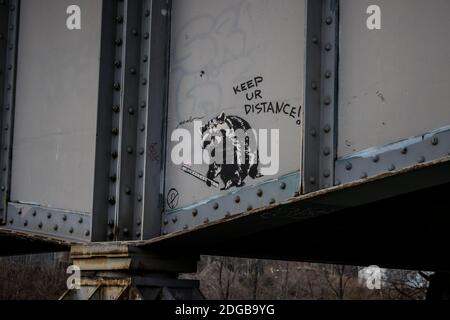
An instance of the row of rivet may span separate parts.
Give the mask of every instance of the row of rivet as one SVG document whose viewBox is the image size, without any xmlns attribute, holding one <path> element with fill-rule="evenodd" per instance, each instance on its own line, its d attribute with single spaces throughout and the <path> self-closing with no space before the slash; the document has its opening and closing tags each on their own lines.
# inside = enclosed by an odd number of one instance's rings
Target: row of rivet
<svg viewBox="0 0 450 320">
<path fill-rule="evenodd" d="M 118 176 L 125 173 L 119 172 L 123 166 L 123 161 L 135 162 L 137 179 L 131 178 L 131 175 L 126 174 L 130 184 L 122 189 L 127 197 L 133 196 L 134 202 L 130 205 L 134 207 L 136 202 L 136 208 L 132 208 L 133 212 L 143 213 L 144 173 L 144 169 L 146 150 L 145 146 L 146 122 L 141 120 L 146 118 L 147 114 L 147 101 L 142 99 L 136 111 L 135 106 L 129 106 L 127 111 L 129 117 L 134 117 L 129 121 L 136 124 L 138 141 L 134 140 L 125 148 L 126 154 L 133 158 L 123 159 L 120 151 L 114 151 L 125 147 L 122 145 L 130 136 L 125 137 L 125 132 L 120 135 L 119 128 L 124 128 L 125 114 L 121 112 L 121 107 L 124 108 L 125 94 L 123 87 L 120 82 L 124 80 L 129 75 L 138 76 L 138 69 L 134 66 L 128 67 L 125 62 L 126 56 L 132 52 L 131 41 L 127 41 L 126 45 L 127 47 L 117 52 L 115 66 L 121 72 L 116 72 L 116 82 L 114 83 L 115 97 L 115 101 L 119 101 L 114 108 L 114 112 L 116 116 L 113 122 L 113 146 L 115 146 L 112 157 L 115 164 L 111 178 L 113 194 L 109 199 L 114 215 L 110 214 L 108 226 L 109 226 L 108 237 L 111 240 L 120 235 L 129 239 L 131 230 L 126 226 L 127 222 L 123 221 L 119 224 L 120 214 L 120 209 L 117 199 L 120 199 L 121 186 L 117 184 Z M 132 27 L 130 32 L 133 37 L 141 37 L 142 43 L 138 49 L 141 53 L 143 47 L 147 46 L 146 53 L 139 54 L 142 70 L 148 69 L 149 57 L 148 53 L 149 49 L 148 43 L 150 38 L 149 32 L 140 32 L 137 27 Z M 117 20 L 118 28 L 117 33 L 127 38 L 127 26 L 123 26 L 128 18 L 123 16 L 125 11 L 130 15 L 130 6 L 137 4 L 120 1 Z M 147 92 L 148 86 L 148 80 L 145 72 L 141 76 L 138 82 L 139 88 L 136 92 Z M 139 7 L 139 12 L 143 11 L 143 19 L 149 21 L 150 19 L 150 10 L 145 7 L 146 1 L 142 1 L 143 7 Z M 124 42 L 122 38 L 118 38 L 115 43 L 117 47 L 122 47 Z M 140 229 L 142 223 L 141 216 L 136 221 L 137 229 Z M 137 239 L 141 237 L 141 231 L 137 230 L 134 235 Z M 134 81 L 129 81 L 125 84 L 130 87 Z M 149 22 L 146 22 L 147 28 L 141 30 L 149 30 Z M 135 191 L 131 186 L 135 180 Z M 122 223 L 122 230 L 118 230 Z M 126 214 L 130 214 L 129 209 Z M 146 94 L 137 94 L 144 96 Z M 135 227 L 130 225 L 131 229 Z M 128 97 L 133 100 L 132 96 Z M 131 135 L 135 134 L 130 131 Z"/>
<path fill-rule="evenodd" d="M 116 49 L 114 65 L 111 67 L 115 68 L 115 72 L 114 81 L 112 85 L 113 95 L 114 96 L 112 110 L 112 138 L 110 176 L 110 195 L 108 199 L 109 206 L 108 215 L 108 232 L 107 236 L 110 241 L 117 237 L 116 223 L 118 219 L 118 202 L 120 191 L 118 181 L 120 173 L 120 134 L 121 114 L 123 110 L 122 96 L 123 62 L 123 41 L 125 5 L 123 0 L 117 0 L 117 10 L 115 19 L 116 27 L 116 35 L 114 40 L 114 44 Z"/>
<path fill-rule="evenodd" d="M 434 147 L 438 146 L 440 142 L 439 137 L 433 136 L 430 140 L 430 145 Z M 372 163 L 377 164 L 382 162 L 382 155 L 374 155 L 371 159 Z M 353 162 L 349 161 L 345 163 L 345 170 L 350 172 L 354 170 Z M 426 156 L 421 155 L 414 161 L 418 164 L 424 164 L 427 160 Z M 386 168 L 388 172 L 392 172 L 398 169 L 395 163 L 391 163 Z M 399 154 L 406 157 L 409 153 L 408 147 L 404 147 L 399 150 Z M 369 174 L 366 172 L 362 172 L 360 176 L 361 179 L 365 179 L 369 178 Z M 335 184 L 340 185 L 343 183 L 338 179 Z M 450 150 L 448 154 L 450 157 Z"/>
<path fill-rule="evenodd" d="M 147 120 L 150 112 L 148 98 L 149 85 L 147 77 L 150 73 L 150 51 L 151 47 L 150 42 L 151 18 L 151 13 L 150 9 L 151 5 L 151 0 L 142 0 L 142 20 L 141 25 L 142 35 L 140 53 L 141 69 L 142 79 L 139 91 L 139 101 L 137 143 L 140 148 L 136 159 L 135 186 L 136 194 L 135 198 L 134 217 L 133 217 L 135 225 L 134 238 L 139 241 L 143 235 L 143 224 L 145 205 L 143 197 L 145 193 L 145 170 L 147 158 L 146 159 L 147 131 Z"/>
<path fill-rule="evenodd" d="M 336 41 L 334 28 L 336 28 L 335 14 L 331 9 L 332 7 L 330 1 L 324 1 L 323 14 L 325 18 L 322 22 L 322 32 L 323 44 L 321 79 L 322 77 L 322 104 L 324 109 L 321 112 L 320 126 L 323 126 L 320 134 L 321 140 L 320 144 L 321 148 L 319 158 L 321 158 L 320 172 L 322 184 L 320 188 L 330 188 L 333 182 L 334 162 L 334 139 L 333 134 L 334 130 L 333 125 L 335 108 L 334 104 L 335 90 L 333 81 L 336 81 L 334 75 L 336 59 Z M 310 182 L 313 186 L 316 183 L 315 178 L 311 178 Z M 330 0 L 331 2 L 336 0 Z"/>
<path fill-rule="evenodd" d="M 0 102 L 2 109 L 0 111 L 2 114 L 6 112 L 5 107 L 6 102 L 4 96 L 4 87 L 6 63 L 6 51 L 8 19 L 9 12 L 8 7 L 6 0 L 0 0 Z M 5 204 L 1 202 L 0 207 L 0 224 L 5 224 L 6 215 Z M 2 180 L 0 179 L 0 185 Z"/>
<path fill-rule="evenodd" d="M 16 207 L 15 210 L 9 210 L 10 214 L 15 211 L 17 217 L 9 216 L 8 223 L 13 227 L 15 222 L 22 224 L 17 227 L 24 228 L 31 228 L 31 222 L 36 220 L 40 222 L 37 225 L 38 230 L 41 230 L 45 228 L 46 224 L 52 224 L 51 228 L 55 233 L 61 231 L 61 226 L 68 223 L 69 219 L 67 214 L 63 214 L 55 212 L 43 210 L 39 210 L 42 214 L 38 214 L 38 210 L 33 208 L 29 209 L 25 215 L 21 207 Z M 72 225 L 68 230 L 69 234 L 72 235 L 76 232 L 76 228 L 80 228 Z M 85 219 L 80 216 L 77 220 L 78 225 L 82 226 L 85 222 Z M 84 231 L 83 235 L 88 238 L 92 234 L 88 228 Z M 46 219 L 38 220 L 43 214 Z M 32 220 L 29 219 L 30 215 Z M 69 214 L 73 216 L 73 213 Z M 59 222 L 55 220 L 61 220 Z M 46 211 L 45 213 L 42 211 Z"/>
<path fill-rule="evenodd" d="M 256 196 L 259 198 L 263 198 L 264 194 L 264 189 L 260 188 L 256 190 Z M 237 195 L 234 198 L 234 202 L 239 208 L 242 201 L 241 196 Z M 191 212 L 192 218 L 197 218 L 199 215 L 199 208 L 194 208 Z M 220 206 L 218 202 L 213 202 L 212 205 L 213 212 L 219 210 Z M 281 182 L 279 185 L 280 190 L 284 191 L 287 189 L 287 185 L 285 182 Z M 178 224 L 179 220 L 178 216 L 174 215 L 171 219 L 173 225 Z M 226 219 L 232 216 L 231 212 L 228 211 L 224 213 L 222 218 Z M 208 224 L 212 221 L 210 217 L 205 217 L 203 220 L 203 224 Z M 272 197 L 269 201 L 269 205 L 276 205 L 277 200 Z M 169 219 L 163 219 L 163 226 L 166 228 L 170 223 Z M 255 209 L 252 205 L 248 205 L 246 209 L 249 212 Z M 187 224 L 183 225 L 183 230 L 187 230 L 191 227 Z M 167 229 L 162 234 L 167 235 L 168 234 Z M 215 220 L 220 220 L 220 216 L 219 218 L 215 218 Z M 293 196 L 299 196 L 297 194 Z"/>
<path fill-rule="evenodd" d="M 12 131 L 13 127 L 12 123 L 14 107 L 15 90 L 16 48 L 17 42 L 18 4 L 17 0 L 6 2 L 8 1 L 0 1 L 0 6 L 9 11 L 8 26 L 7 34 L 2 36 L 1 41 L 6 41 L 5 45 L 6 53 L 6 59 L 4 79 L 4 89 L 2 117 L 2 123 L 1 144 L 2 145 L 0 161 L 1 168 L 0 181 L 0 193 L 2 201 L 0 205 L 0 222 L 5 223 L 9 190 L 10 182 L 10 167 L 12 136 Z"/>
</svg>

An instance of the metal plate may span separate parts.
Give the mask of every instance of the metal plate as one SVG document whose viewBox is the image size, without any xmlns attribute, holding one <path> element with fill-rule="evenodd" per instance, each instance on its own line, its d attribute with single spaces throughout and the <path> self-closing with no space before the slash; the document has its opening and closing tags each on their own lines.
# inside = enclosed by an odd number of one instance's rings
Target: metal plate
<svg viewBox="0 0 450 320">
<path fill-rule="evenodd" d="M 13 156 L 12 187 L 11 201 L 37 204 L 47 207 L 84 212 L 92 212 L 95 150 L 98 99 L 102 1 L 98 0 L 22 0 L 21 4 L 16 105 Z M 78 5 L 81 9 L 81 30 L 68 30 L 65 23 L 69 16 L 66 12 L 69 5 Z"/>
<path fill-rule="evenodd" d="M 178 209 L 184 208 L 236 193 L 242 189 L 249 190 L 253 186 L 277 180 L 300 171 L 301 147 L 301 123 L 302 117 L 305 38 L 305 1 L 291 0 L 233 0 L 229 1 L 209 0 L 174 0 L 172 11 L 172 37 L 168 121 L 168 137 L 166 167 L 165 203 L 166 211 L 176 213 Z M 249 175 L 245 177 L 246 169 L 233 169 L 231 174 L 225 173 L 224 166 L 214 169 L 206 163 L 193 163 L 195 150 L 201 149 L 203 135 L 193 122 L 201 123 L 206 129 L 217 128 L 249 130 L 268 129 L 266 136 L 270 142 L 270 130 L 279 130 L 279 169 L 276 174 L 253 177 Z M 178 141 L 171 142 L 172 133 L 177 129 L 183 129 L 191 134 L 191 162 L 175 165 L 170 157 Z M 266 112 L 251 111 L 251 106 L 262 102 L 266 102 Z M 289 106 L 281 112 L 276 112 L 276 103 L 280 106 Z M 214 144 L 209 150 L 220 150 Z M 276 151 L 269 142 L 269 151 Z M 269 107 L 269 101 L 273 104 L 274 110 Z M 203 216 L 200 223 L 209 218 Z M 190 218 L 192 210 L 187 210 Z M 206 183 L 209 178 L 210 186 Z"/>
<path fill-rule="evenodd" d="M 450 2 L 446 0 L 341 0 L 340 5 L 341 18 L 340 33 L 340 60 L 338 157 L 344 157 L 374 147 L 379 147 L 400 141 L 410 137 L 422 135 L 450 124 L 450 94 L 448 78 L 450 67 L 448 60 L 450 53 L 450 44 L 448 40 Z M 366 25 L 366 19 L 370 16 L 365 12 L 370 5 L 378 5 L 381 10 L 381 30 L 369 30 Z"/>
<path fill-rule="evenodd" d="M 49 236 L 56 239 L 73 240 L 84 242 L 91 240 L 91 226 L 92 216 L 88 214 L 61 210 L 51 210 L 38 206 L 10 203 L 8 206 L 8 217 L 7 228 L 18 231 Z"/>
</svg>

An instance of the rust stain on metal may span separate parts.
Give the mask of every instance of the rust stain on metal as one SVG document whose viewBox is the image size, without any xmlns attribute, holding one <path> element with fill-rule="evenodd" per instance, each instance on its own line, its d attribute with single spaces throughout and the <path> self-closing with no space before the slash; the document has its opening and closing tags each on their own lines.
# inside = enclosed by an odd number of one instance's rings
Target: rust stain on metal
<svg viewBox="0 0 450 320">
<path fill-rule="evenodd" d="M 95 246 L 77 245 L 72 246 L 71 251 L 71 256 L 75 258 L 87 258 L 100 256 L 109 257 L 125 257 L 129 256 L 129 248 L 121 243 L 97 243 Z"/>
<path fill-rule="evenodd" d="M 87 258 L 84 259 L 82 258 L 73 257 L 73 263 L 78 266 L 79 266 L 81 270 L 86 271 L 90 271 L 113 270 L 129 270 L 131 266 L 131 258 L 109 258 L 105 257 Z"/>
</svg>

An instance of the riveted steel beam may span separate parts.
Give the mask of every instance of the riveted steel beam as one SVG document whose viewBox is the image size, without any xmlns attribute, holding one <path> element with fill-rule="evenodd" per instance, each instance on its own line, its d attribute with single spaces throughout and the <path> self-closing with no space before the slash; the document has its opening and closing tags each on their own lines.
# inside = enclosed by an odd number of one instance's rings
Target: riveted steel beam
<svg viewBox="0 0 450 320">
<path fill-rule="evenodd" d="M 334 164 L 336 157 L 336 124 L 337 95 L 338 45 L 339 7 L 339 0 L 325 0 L 319 1 L 309 0 L 307 6 L 307 38 L 306 49 L 307 53 L 306 62 L 304 138 L 304 192 L 308 193 L 333 186 L 334 180 Z"/>
<path fill-rule="evenodd" d="M 142 17 L 141 52 L 141 72 L 143 79 L 149 79 L 141 83 L 139 93 L 139 105 L 138 120 L 137 143 L 139 149 L 136 162 L 135 183 L 135 205 L 133 223 L 133 238 L 137 240 L 144 239 L 150 239 L 161 235 L 162 192 L 161 187 L 164 176 L 162 166 L 163 161 L 164 139 L 163 135 L 165 124 L 168 81 L 168 73 L 170 42 L 170 9 L 171 1 L 161 0 L 144 0 L 141 12 Z"/>
<path fill-rule="evenodd" d="M 160 232 L 160 196 L 162 152 L 163 147 L 162 138 L 167 72 L 168 11 L 166 1 L 158 0 L 143 0 L 137 1 L 125 0 L 117 2 L 115 15 L 114 60 L 113 64 L 115 69 L 110 89 L 112 93 L 112 124 L 110 128 L 111 144 L 110 151 L 109 194 L 107 198 L 109 206 L 107 236 L 107 240 L 139 240 L 158 236 Z"/>
<path fill-rule="evenodd" d="M 46 208 L 41 206 L 16 203 L 8 203 L 8 218 L 7 227 L 14 230 L 37 234 L 41 234 L 59 239 L 63 239 L 78 242 L 87 242 L 91 240 L 91 216 L 90 214 Z"/>
<path fill-rule="evenodd" d="M 112 132 L 115 148 L 117 155 L 113 156 L 113 160 L 117 160 L 112 167 L 111 178 L 114 191 L 111 195 L 110 202 L 116 224 L 114 239 L 119 240 L 131 240 L 133 227 L 133 213 L 136 195 L 135 184 L 136 158 L 142 155 L 142 147 L 137 145 L 137 116 L 139 100 L 139 87 L 147 85 L 149 79 L 140 72 L 141 20 L 141 1 L 125 1 L 118 3 L 116 46 L 116 62 L 121 64 L 117 69 L 113 86 L 114 94 L 114 104 L 119 108 L 115 114 Z"/>
<path fill-rule="evenodd" d="M 450 127 L 445 127 L 429 133 L 394 143 L 386 146 L 369 149 L 340 159 L 336 163 L 336 184 L 344 184 L 351 183 L 358 180 L 365 180 L 375 176 L 387 173 L 393 173 L 411 167 L 430 162 L 450 156 Z"/>
<path fill-rule="evenodd" d="M 110 195 L 115 185 L 115 172 L 111 173 L 111 166 L 115 165 L 116 157 L 113 156 L 113 152 L 117 152 L 117 142 L 112 135 L 113 119 L 119 107 L 114 104 L 113 86 L 116 69 L 120 67 L 119 63 L 116 59 L 116 26 L 121 18 L 117 14 L 118 1 L 103 1 L 101 49 L 100 70 L 99 93 L 97 124 L 97 131 L 95 163 L 94 192 L 94 196 L 92 222 L 92 241 L 105 241 L 114 226 L 114 215 L 112 212 L 110 201 Z"/>
<path fill-rule="evenodd" d="M 169 212 L 163 213 L 162 229 L 164 235 L 191 230 L 196 228 L 232 218 L 243 213 L 249 213 L 260 210 L 269 209 L 293 198 L 298 194 L 298 188 L 300 180 L 300 174 L 296 173 L 253 187 L 243 188 L 235 192 L 217 199 L 212 199 L 191 207 Z"/>
<path fill-rule="evenodd" d="M 0 1 L 0 84 L 1 130 L 0 137 L 1 141 L 0 162 L 0 196 L 1 200 L 0 207 L 0 224 L 6 223 L 7 205 L 10 193 L 11 169 L 12 148 L 14 117 L 15 91 L 16 65 L 17 54 L 18 32 L 19 10 L 20 0 L 11 0 L 9 1 Z"/>
</svg>

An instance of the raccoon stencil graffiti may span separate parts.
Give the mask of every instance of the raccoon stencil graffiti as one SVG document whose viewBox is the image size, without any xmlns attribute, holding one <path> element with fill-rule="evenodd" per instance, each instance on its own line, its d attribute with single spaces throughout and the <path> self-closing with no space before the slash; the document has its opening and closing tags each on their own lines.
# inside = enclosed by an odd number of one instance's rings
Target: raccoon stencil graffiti
<svg viewBox="0 0 450 320">
<path fill-rule="evenodd" d="M 218 188 L 222 185 L 221 190 L 227 190 L 234 187 L 244 187 L 246 178 L 256 179 L 262 176 L 259 171 L 259 153 L 256 142 L 256 134 L 247 121 L 237 116 L 228 116 L 223 113 L 210 121 L 200 129 L 202 149 L 207 151 L 210 156 L 209 168 L 205 175 L 200 174 L 194 171 L 187 166 L 183 166 L 183 171 L 205 182 L 210 187 L 214 187 Z M 219 178 L 221 183 L 216 180 Z"/>
</svg>

